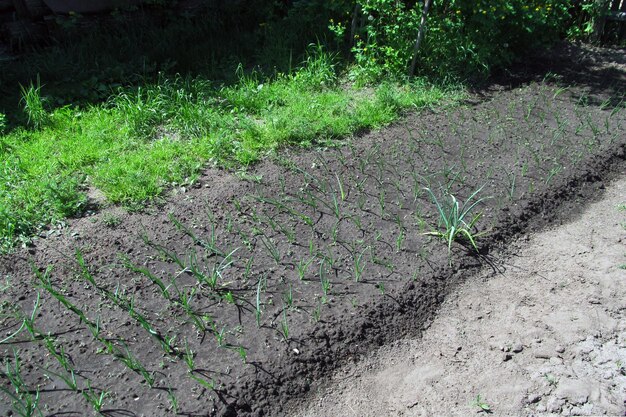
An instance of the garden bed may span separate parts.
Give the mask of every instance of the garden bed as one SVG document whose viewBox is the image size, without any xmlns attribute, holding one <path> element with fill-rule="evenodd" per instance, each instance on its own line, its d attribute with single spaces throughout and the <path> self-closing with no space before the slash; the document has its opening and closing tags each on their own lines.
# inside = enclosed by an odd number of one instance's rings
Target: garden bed
<svg viewBox="0 0 626 417">
<path fill-rule="evenodd" d="M 285 152 L 241 175 L 209 169 L 193 187 L 172 189 L 165 204 L 132 214 L 114 206 L 42 233 L 32 246 L 0 259 L 3 288 L 2 356 L 5 363 L 3 388 L 23 404 L 36 399 L 43 415 L 84 415 L 97 408 L 104 415 L 280 416 L 287 401 L 305 395 L 312 383 L 346 361 L 354 361 L 378 345 L 406 336 L 417 336 L 452 287 L 489 262 L 490 247 L 507 243 L 517 233 L 540 228 L 557 218 L 563 207 L 594 196 L 604 179 L 624 166 L 626 109 L 623 104 L 623 54 L 570 46 L 558 52 L 552 63 L 507 83 L 484 90 L 460 106 L 420 111 L 386 129 L 351 139 L 335 148 Z M 469 215 L 482 214 L 469 234 L 476 236 L 477 252 L 467 238 L 448 243 L 429 233 L 443 230 L 435 201 L 465 201 L 475 193 L 474 200 L 484 198 Z M 11 401 L 4 401 L 0 413 L 8 416 Z"/>
</svg>

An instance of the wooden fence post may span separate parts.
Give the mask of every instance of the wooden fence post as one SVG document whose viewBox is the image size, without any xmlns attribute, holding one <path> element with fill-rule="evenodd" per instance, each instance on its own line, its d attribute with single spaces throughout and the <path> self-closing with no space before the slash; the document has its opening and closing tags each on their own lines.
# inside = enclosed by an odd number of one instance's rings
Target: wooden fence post
<svg viewBox="0 0 626 417">
<path fill-rule="evenodd" d="M 416 67 L 419 49 L 424 36 L 424 33 L 426 29 L 426 23 L 427 17 L 432 0 L 425 0 L 424 6 L 420 23 L 418 34 L 414 48 L 413 54 L 413 58 L 411 64 L 409 72 L 409 77 L 413 77 Z"/>
</svg>

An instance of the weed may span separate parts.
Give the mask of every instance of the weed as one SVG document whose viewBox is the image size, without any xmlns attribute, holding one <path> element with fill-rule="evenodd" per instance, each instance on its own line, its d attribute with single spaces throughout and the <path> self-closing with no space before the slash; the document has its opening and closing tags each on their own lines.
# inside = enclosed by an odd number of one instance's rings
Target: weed
<svg viewBox="0 0 626 417">
<path fill-rule="evenodd" d="M 174 301 L 179 305 L 180 305 L 196 328 L 198 332 L 203 333 L 206 331 L 206 326 L 203 318 L 198 315 L 191 306 L 191 303 L 197 291 L 196 287 L 191 288 L 188 292 L 186 289 L 180 290 L 176 283 L 173 279 L 171 285 L 177 293 L 177 297 Z"/>
<path fill-rule="evenodd" d="M 23 379 L 21 371 L 21 359 L 17 350 L 13 350 L 14 359 L 12 364 L 9 359 L 4 359 L 5 369 L 4 375 L 9 381 L 11 389 L 0 387 L 0 390 L 9 396 L 11 400 L 11 404 L 14 412 L 23 417 L 29 417 L 34 416 L 36 412 L 38 416 L 43 416 L 39 407 L 40 396 L 38 388 L 33 395 L 31 388 L 27 387 Z"/>
<path fill-rule="evenodd" d="M 246 181 L 252 182 L 256 184 L 260 184 L 262 182 L 263 176 L 262 174 L 252 174 L 245 170 L 240 170 L 236 172 L 236 176 L 240 179 Z"/>
<path fill-rule="evenodd" d="M 242 363 L 247 363 L 247 353 L 246 349 L 242 346 L 237 347 L 237 351 L 241 359 Z"/>
<path fill-rule="evenodd" d="M 286 342 L 289 340 L 289 327 L 287 318 L 286 313 L 286 311 L 283 311 L 283 317 L 280 323 L 280 332 Z"/>
<path fill-rule="evenodd" d="M 28 124 L 32 126 L 36 130 L 43 128 L 48 122 L 49 116 L 44 107 L 44 101 L 41 95 L 41 83 L 38 75 L 36 84 L 31 83 L 28 87 L 20 86 L 21 96 L 21 101 L 24 110 L 28 118 Z"/>
<path fill-rule="evenodd" d="M 70 370 L 67 375 L 65 375 L 59 372 L 59 373 L 54 372 L 50 369 L 46 369 L 43 374 L 47 376 L 46 377 L 51 379 L 50 376 L 51 375 L 56 377 L 63 381 L 69 389 L 75 392 L 79 392 L 78 384 L 76 379 L 76 375 L 74 370 Z"/>
<path fill-rule="evenodd" d="M 117 290 L 112 292 L 98 285 L 89 270 L 83 258 L 80 250 L 76 250 L 76 254 L 77 262 L 80 267 L 81 276 L 97 290 L 121 309 L 127 312 L 149 335 L 155 339 L 166 354 L 177 354 L 177 350 L 172 343 L 173 338 L 163 334 L 152 325 L 146 316 L 139 312 L 135 307 L 135 299 L 132 297 L 126 297 Z M 89 325 L 91 324 L 80 310 L 67 301 L 64 297 L 54 290 L 48 280 L 47 284 L 44 279 L 39 280 L 44 284 L 44 288 L 48 291 L 70 309 L 75 309 L 77 314 Z M 99 328 L 99 325 L 94 323 L 91 327 Z"/>
<path fill-rule="evenodd" d="M 315 322 L 319 322 L 321 318 L 321 310 L 323 302 L 322 300 L 318 300 L 317 306 L 313 309 L 312 313 L 312 317 L 314 321 Z"/>
<path fill-rule="evenodd" d="M 400 252 L 402 248 L 403 243 L 406 237 L 406 233 L 404 229 L 401 229 L 396 239 L 396 252 Z"/>
<path fill-rule="evenodd" d="M 245 268 L 243 276 L 244 281 L 247 281 L 249 277 L 252 270 L 252 267 L 254 263 L 254 258 L 252 255 L 248 260 L 245 265 Z"/>
<path fill-rule="evenodd" d="M 12 339 L 18 335 L 25 328 L 27 329 L 33 339 L 37 336 L 35 334 L 36 332 L 34 326 L 34 321 L 38 311 L 40 302 L 40 294 L 41 293 L 37 292 L 37 296 L 33 306 L 33 310 L 29 316 L 21 316 L 22 322 L 20 326 L 17 330 L 6 337 L 0 341 L 0 345 Z M 20 312 L 19 315 L 23 315 Z"/>
<path fill-rule="evenodd" d="M 548 373 L 547 373 L 543 375 L 549 385 L 552 386 L 556 387 L 558 384 L 558 380 L 555 375 Z"/>
<path fill-rule="evenodd" d="M 226 327 L 222 327 L 222 329 L 218 330 L 217 331 L 217 326 L 214 322 L 213 324 L 213 332 L 216 338 L 217 343 L 219 348 L 220 347 L 225 347 L 227 346 L 226 335 Z"/>
<path fill-rule="evenodd" d="M 97 413 L 100 413 L 104 404 L 105 399 L 110 396 L 107 391 L 101 391 L 98 394 L 92 387 L 89 381 L 87 388 L 82 390 L 82 395 Z"/>
<path fill-rule="evenodd" d="M 364 256 L 365 252 L 369 249 L 369 247 L 364 249 L 361 253 L 357 254 L 353 254 L 354 270 L 354 272 L 355 282 L 359 282 L 363 274 L 365 267 L 365 261 Z"/>
<path fill-rule="evenodd" d="M 185 350 L 183 356 L 183 360 L 184 360 L 187 367 L 189 374 L 191 371 L 192 373 L 195 368 L 195 354 L 189 347 L 187 341 L 185 341 Z"/>
<path fill-rule="evenodd" d="M 193 372 L 188 373 L 188 374 L 191 378 L 197 382 L 203 387 L 209 390 L 214 390 L 216 386 L 216 382 L 213 379 L 209 380 L 204 377 L 198 372 Z"/>
<path fill-rule="evenodd" d="M 299 260 L 296 264 L 296 268 L 298 273 L 298 276 L 301 281 L 303 280 L 308 270 L 309 266 L 316 258 L 315 257 L 311 257 L 307 260 L 303 259 Z"/>
<path fill-rule="evenodd" d="M 114 214 L 110 213 L 107 213 L 103 215 L 102 222 L 103 225 L 109 228 L 115 228 L 118 226 L 122 223 L 122 219 L 118 216 Z"/>
<path fill-rule="evenodd" d="M 331 285 L 329 278 L 328 279 L 326 268 L 325 269 L 326 263 L 326 259 L 322 259 L 320 262 L 319 273 L 322 290 L 324 297 L 328 295 L 330 291 Z"/>
<path fill-rule="evenodd" d="M 197 236 L 189 227 L 183 224 L 170 213 L 168 216 L 177 229 L 183 232 L 192 239 L 195 244 L 199 245 L 213 254 L 224 257 L 228 256 L 224 252 L 217 247 L 217 237 L 216 233 L 215 224 L 212 220 L 212 216 L 210 213 L 208 214 L 210 222 L 210 232 L 208 240 L 202 239 Z"/>
<path fill-rule="evenodd" d="M 280 263 L 281 257 L 280 251 L 271 238 L 264 236 L 261 240 L 262 244 L 264 245 L 271 257 L 275 262 L 277 265 Z"/>
<path fill-rule="evenodd" d="M 266 284 L 266 276 L 261 276 L 258 281 L 256 290 L 255 307 L 255 318 L 257 326 L 260 327 L 260 322 L 262 313 L 261 304 L 261 293 Z"/>
<path fill-rule="evenodd" d="M 489 404 L 485 402 L 483 398 L 482 399 L 480 394 L 476 396 L 476 398 L 471 401 L 470 405 L 474 407 L 478 407 L 480 412 L 484 412 L 488 414 L 492 414 L 492 410 Z"/>
<path fill-rule="evenodd" d="M 153 374 L 148 371 L 144 366 L 132 353 L 127 346 L 124 346 L 124 352 L 116 348 L 115 356 L 131 370 L 141 375 L 149 387 L 153 387 L 156 381 Z"/>
<path fill-rule="evenodd" d="M 483 213 L 471 214 L 476 206 L 487 198 L 476 198 L 484 186 L 472 193 L 462 205 L 452 194 L 447 194 L 444 201 L 439 201 L 430 188 L 425 188 L 431 197 L 437 208 L 439 216 L 439 222 L 438 226 L 442 229 L 424 233 L 442 238 L 447 242 L 449 251 L 451 251 L 452 242 L 460 238 L 464 238 L 468 240 L 473 248 L 478 251 L 475 241 L 476 238 L 484 234 L 486 232 L 474 233 L 473 228 Z"/>
<path fill-rule="evenodd" d="M 343 201 L 345 201 L 346 197 L 346 193 L 344 189 L 343 184 L 338 175 L 336 174 L 335 174 L 337 181 L 340 193 L 341 199 Z"/>
<path fill-rule="evenodd" d="M 516 181 L 516 174 L 513 172 L 506 171 L 507 177 L 509 182 L 509 186 L 507 190 L 507 197 L 512 201 L 514 197 L 515 193 Z"/>
<path fill-rule="evenodd" d="M 168 400 L 170 404 L 170 410 L 176 414 L 178 414 L 179 410 L 178 400 L 173 391 L 171 387 L 168 387 L 167 394 Z"/>
<path fill-rule="evenodd" d="M 291 308 L 293 305 L 293 289 L 291 284 L 289 284 L 288 289 L 284 295 L 283 296 L 283 300 L 288 308 Z"/>
<path fill-rule="evenodd" d="M 153 274 L 149 269 L 141 267 L 136 266 L 130 262 L 130 261 L 127 257 L 123 257 L 122 260 L 123 265 L 128 269 L 134 272 L 142 274 L 148 278 L 152 282 L 159 287 L 160 290 L 163 297 L 168 300 L 171 300 L 171 296 L 169 292 L 169 286 L 165 285 L 162 279 Z"/>
</svg>

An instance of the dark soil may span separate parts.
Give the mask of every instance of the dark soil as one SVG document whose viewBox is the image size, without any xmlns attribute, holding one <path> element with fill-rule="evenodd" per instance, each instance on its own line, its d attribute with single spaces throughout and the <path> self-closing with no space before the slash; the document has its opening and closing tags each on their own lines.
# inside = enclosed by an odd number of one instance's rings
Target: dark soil
<svg viewBox="0 0 626 417">
<path fill-rule="evenodd" d="M 514 235 L 565 219 L 582 201 L 597 197 L 607 179 L 625 168 L 624 52 L 565 45 L 518 72 L 471 96 L 464 105 L 419 112 L 384 130 L 351 139 L 336 148 L 282 153 L 241 176 L 210 168 L 192 189 L 174 189 L 166 202 L 137 214 L 112 206 L 46 231 L 30 246 L 0 260 L 3 315 L 0 339 L 12 335 L 32 310 L 38 293 L 41 297 L 32 333 L 25 330 L 1 344 L 0 354 L 7 365 L 15 364 L 15 352 L 21 360 L 22 398 L 27 389 L 40 391 L 39 407 L 44 415 L 84 415 L 94 412 L 85 397 L 107 391 L 101 414 L 113 416 L 155 416 L 177 414 L 189 416 L 281 416 L 286 403 L 302 397 L 314 382 L 345 362 L 355 361 L 375 347 L 402 337 L 416 336 L 429 322 L 449 290 L 488 262 L 491 248 L 506 245 Z M 437 209 L 423 188 L 428 187 L 442 200 L 446 190 L 463 202 L 477 189 L 485 199 L 475 211 L 484 213 L 475 228 L 489 233 L 477 239 L 479 254 L 465 241 L 453 243 L 449 254 L 446 242 L 423 233 L 438 227 Z M 76 374 L 77 388 L 69 388 L 60 376 L 72 371 Z M 51 291 L 66 296 L 74 311 L 53 298 Z M 91 323 L 99 322 L 99 333 L 92 334 L 79 312 Z M 12 415 L 7 396 L 0 415 Z M 192 294 L 190 309 L 183 308 L 182 297 Z M 5 374 L 2 386 L 14 393 Z M 142 365 L 129 369 L 133 357 Z M 69 359 L 65 369 L 58 357 Z M 78 257 L 83 256 L 85 268 L 80 267 Z"/>
</svg>

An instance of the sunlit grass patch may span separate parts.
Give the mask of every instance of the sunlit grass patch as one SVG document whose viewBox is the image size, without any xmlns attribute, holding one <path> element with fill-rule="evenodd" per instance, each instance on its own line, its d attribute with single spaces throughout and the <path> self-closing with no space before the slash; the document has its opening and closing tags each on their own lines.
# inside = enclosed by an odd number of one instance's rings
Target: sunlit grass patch
<svg viewBox="0 0 626 417">
<path fill-rule="evenodd" d="M 366 89 L 358 89 L 341 81 L 335 71 L 334 57 L 318 49 L 307 60 L 301 69 L 291 74 L 280 74 L 271 79 L 264 78 L 259 74 L 238 72 L 239 82 L 229 87 L 218 87 L 202 78 L 162 77 L 156 83 L 119 91 L 102 104 L 82 108 L 64 107 L 48 112 L 45 107 L 45 87 L 39 84 L 23 90 L 25 108 L 31 121 L 30 126 L 18 128 L 0 137 L 0 153 L 3 157 L 0 172 L 0 240 L 4 249 L 10 248 L 20 236 L 26 238 L 44 225 L 81 213 L 87 203 L 86 190 L 92 186 L 103 192 L 109 202 L 135 206 L 143 204 L 161 195 L 172 186 L 192 183 L 209 161 L 227 167 L 246 167 L 270 152 L 285 145 L 308 146 L 327 143 L 364 129 L 379 128 L 398 118 L 403 112 L 433 104 L 458 95 L 458 89 L 452 92 L 422 83 L 400 85 L 388 83 Z"/>
</svg>

